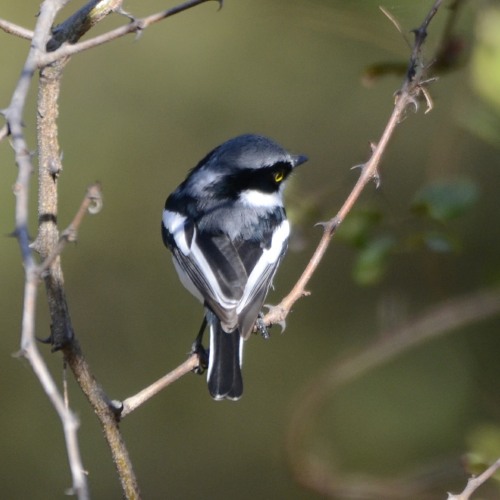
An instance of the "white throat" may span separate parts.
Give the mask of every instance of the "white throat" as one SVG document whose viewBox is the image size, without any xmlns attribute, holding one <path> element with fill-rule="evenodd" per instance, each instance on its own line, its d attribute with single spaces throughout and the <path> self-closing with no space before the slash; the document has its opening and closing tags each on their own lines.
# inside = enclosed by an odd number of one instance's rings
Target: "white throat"
<svg viewBox="0 0 500 500">
<path fill-rule="evenodd" d="M 266 193 L 256 190 L 245 190 L 240 193 L 239 200 L 245 205 L 250 207 L 259 208 L 272 208 L 279 207 L 283 206 L 281 190 L 271 193 Z"/>
</svg>

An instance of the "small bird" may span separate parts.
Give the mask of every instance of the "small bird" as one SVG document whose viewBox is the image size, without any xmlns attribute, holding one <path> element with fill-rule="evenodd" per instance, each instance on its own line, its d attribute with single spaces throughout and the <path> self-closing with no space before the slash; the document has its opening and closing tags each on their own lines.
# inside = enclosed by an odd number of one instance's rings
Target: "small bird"
<svg viewBox="0 0 500 500">
<path fill-rule="evenodd" d="M 236 400 L 242 396 L 243 384 L 241 372 L 243 341 L 248 339 L 257 322 L 263 335 L 268 336 L 260 317 L 260 312 L 278 266 L 286 251 L 290 229 L 283 204 L 282 195 L 286 179 L 297 166 L 307 161 L 307 157 L 289 153 L 274 141 L 260 135 L 246 134 L 231 139 L 214 149 L 191 170 L 186 178 L 166 200 L 162 221 L 163 241 L 173 254 L 173 262 L 181 282 L 205 306 L 205 316 L 198 336 L 193 344 L 193 352 L 207 355 L 202 346 L 202 336 L 207 324 L 210 328 L 210 340 L 207 376 L 209 392 L 215 400 L 229 399 Z"/>
</svg>

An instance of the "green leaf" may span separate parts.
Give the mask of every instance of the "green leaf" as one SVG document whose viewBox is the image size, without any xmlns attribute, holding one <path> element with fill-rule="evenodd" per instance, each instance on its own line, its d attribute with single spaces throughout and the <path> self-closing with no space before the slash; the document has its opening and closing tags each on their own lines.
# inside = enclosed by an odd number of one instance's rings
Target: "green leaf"
<svg viewBox="0 0 500 500">
<path fill-rule="evenodd" d="M 478 190 L 476 186 L 473 182 L 466 180 L 458 180 L 451 182 L 437 182 L 429 185 L 420 190 L 416 195 L 412 204 L 412 209 L 418 214 L 426 216 L 443 223 L 450 220 L 461 216 L 471 209 L 476 202 L 478 197 Z"/>
<path fill-rule="evenodd" d="M 355 264 L 353 271 L 353 275 L 356 282 L 362 285 L 373 285 L 380 281 L 386 271 L 388 257 L 395 246 L 395 240 L 391 237 L 386 236 L 372 241 L 365 249 L 361 251 Z"/>
</svg>

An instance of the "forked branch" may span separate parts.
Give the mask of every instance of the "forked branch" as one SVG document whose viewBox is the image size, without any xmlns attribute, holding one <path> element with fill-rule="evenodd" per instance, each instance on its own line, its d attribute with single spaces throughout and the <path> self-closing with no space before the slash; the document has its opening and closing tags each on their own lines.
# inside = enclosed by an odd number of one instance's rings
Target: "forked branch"
<svg viewBox="0 0 500 500">
<path fill-rule="evenodd" d="M 41 5 L 34 32 L 0 19 L 0 28 L 10 34 L 31 40 L 29 52 L 9 105 L 2 113 L 7 121 L 0 129 L 0 141 L 10 136 L 15 153 L 18 175 L 14 188 L 16 200 L 14 233 L 18 241 L 25 270 L 25 286 L 20 354 L 27 358 L 62 421 L 73 481 L 72 490 L 79 498 L 85 500 L 89 497 L 86 476 L 81 462 L 76 433 L 78 421 L 67 407 L 38 350 L 35 338 L 35 310 L 40 276 L 45 281 L 53 327 L 51 337 L 55 347 L 63 351 L 65 362 L 71 367 L 80 386 L 87 396 L 99 418 L 112 452 L 126 498 L 140 498 L 140 493 L 127 451 L 108 398 L 93 376 L 74 334 L 65 297 L 63 274 L 59 258 L 62 250 L 68 241 L 72 241 L 86 211 L 100 202 L 100 193 L 96 185 L 91 187 L 75 218 L 68 228 L 59 236 L 57 225 L 58 177 L 62 168 L 58 142 L 57 118 L 59 92 L 62 72 L 69 55 L 80 50 L 65 52 L 81 36 L 110 12 L 119 8 L 121 0 L 92 0 L 56 29 L 52 30 L 56 15 L 68 0 L 45 0 Z M 24 134 L 23 117 L 28 93 L 36 70 L 40 69 L 39 99 L 37 103 L 39 175 L 39 234 L 32 245 L 28 229 L 29 185 L 33 170 L 32 156 Z M 147 25 L 209 0 L 190 1 L 146 21 Z M 42 256 L 42 263 L 37 265 L 34 258 L 33 248 Z M 109 36 L 107 42 L 117 37 Z M 142 28 L 140 24 L 135 31 Z"/>
</svg>

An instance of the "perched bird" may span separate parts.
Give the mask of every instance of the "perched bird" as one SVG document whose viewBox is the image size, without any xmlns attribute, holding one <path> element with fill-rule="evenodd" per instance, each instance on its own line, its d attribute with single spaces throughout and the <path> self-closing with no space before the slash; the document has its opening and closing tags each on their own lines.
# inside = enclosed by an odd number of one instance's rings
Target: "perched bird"
<svg viewBox="0 0 500 500">
<path fill-rule="evenodd" d="M 183 285 L 205 305 L 205 317 L 199 334 L 193 345 L 193 350 L 203 354 L 202 337 L 207 321 L 210 328 L 210 340 L 207 376 L 209 392 L 214 399 L 239 399 L 243 390 L 241 370 L 243 343 L 251 334 L 278 266 L 286 251 L 290 229 L 282 199 L 283 188 L 286 180 L 294 168 L 306 161 L 307 157 L 292 155 L 275 142 L 263 136 L 248 134 L 230 139 L 213 150 L 190 171 L 187 177 L 166 200 L 162 221 L 163 241 L 173 254 L 173 262 Z M 263 323 L 260 329 L 265 333 Z"/>
</svg>

